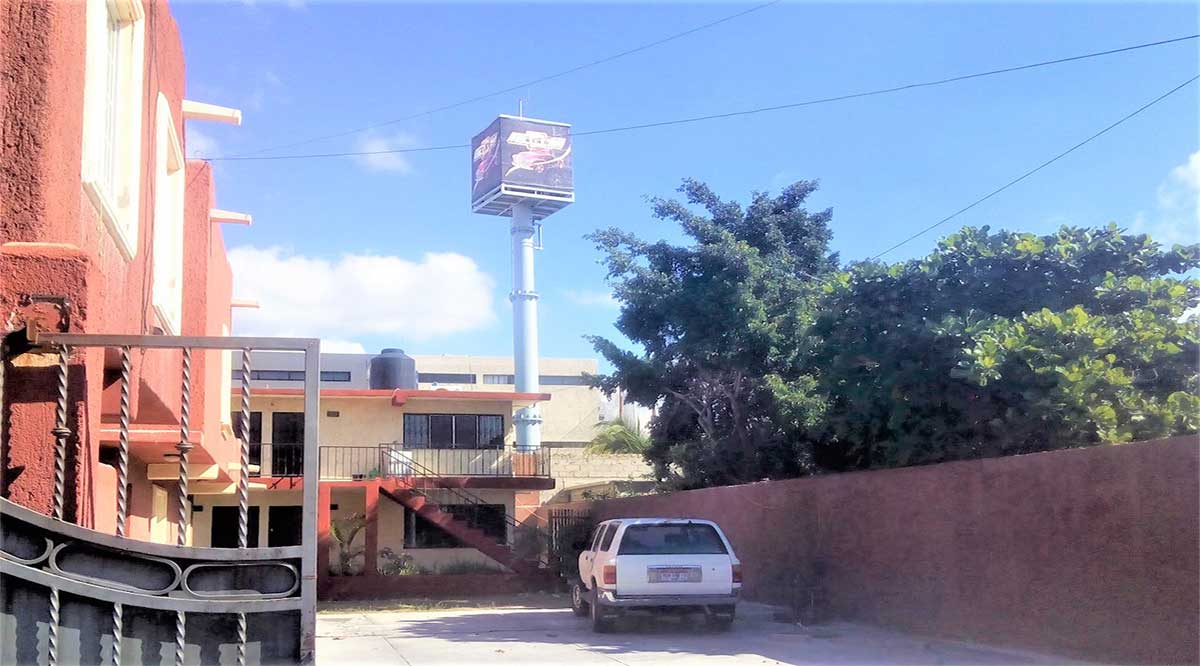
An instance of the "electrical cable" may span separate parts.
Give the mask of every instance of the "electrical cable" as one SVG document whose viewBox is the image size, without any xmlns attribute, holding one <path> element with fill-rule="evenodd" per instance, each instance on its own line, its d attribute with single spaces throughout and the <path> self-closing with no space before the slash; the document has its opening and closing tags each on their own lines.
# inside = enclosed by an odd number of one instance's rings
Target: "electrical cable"
<svg viewBox="0 0 1200 666">
<path fill-rule="evenodd" d="M 1124 116 L 1118 120 L 1074 145 L 987 194 L 875 255 L 869 259 L 874 260 L 908 243 L 977 206 L 1053 164 L 1157 104 L 1192 83 L 1200 79 L 1200 75 L 1196 75 Z"/>
<path fill-rule="evenodd" d="M 829 103 L 846 100 L 881 95 L 919 88 L 938 86 L 956 82 L 1099 57 L 1196 39 L 1200 34 L 1186 36 L 1055 59 L 945 78 L 792 103 L 700 116 L 579 132 L 573 133 L 574 137 L 590 136 L 693 123 Z M 376 151 L 348 151 L 340 152 L 266 156 L 254 155 L 239 155 L 204 158 L 208 161 L 252 161 L 310 159 L 441 151 L 468 148 L 469 143 L 437 146 L 380 150 Z"/>
<path fill-rule="evenodd" d="M 431 115 L 456 108 L 559 78 L 640 52 L 716 26 L 777 4 L 783 0 L 772 0 L 669 36 L 563 70 L 518 84 L 417 113 L 348 130 L 230 156 L 229 159 L 289 148 L 335 138 L 339 138 Z"/>
</svg>

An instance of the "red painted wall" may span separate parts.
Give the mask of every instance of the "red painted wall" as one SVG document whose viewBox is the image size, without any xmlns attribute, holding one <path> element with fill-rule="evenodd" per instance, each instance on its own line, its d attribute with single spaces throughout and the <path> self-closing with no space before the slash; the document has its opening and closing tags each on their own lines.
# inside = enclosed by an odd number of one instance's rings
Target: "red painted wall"
<svg viewBox="0 0 1200 666">
<path fill-rule="evenodd" d="M 168 100 L 180 141 L 186 141 L 181 105 L 184 95 L 184 58 L 178 29 L 163 0 L 144 0 L 145 54 L 142 91 L 142 159 L 137 254 L 127 261 L 81 186 L 85 44 L 85 3 L 32 0 L 0 4 L 0 64 L 18 85 L 0 86 L 0 105 L 4 119 L 0 163 L 0 333 L 19 331 L 35 317 L 48 327 L 58 327 L 53 306 L 22 307 L 23 294 L 50 294 L 69 298 L 71 332 L 153 334 L 157 323 L 150 300 L 153 253 L 156 102 L 160 93 Z M 10 411 L 1 467 L 4 495 L 39 511 L 50 512 L 53 494 L 53 407 L 55 380 L 52 357 L 25 353 L 9 362 L 5 399 Z M 98 461 L 100 446 L 116 446 L 99 438 L 100 423 L 116 421 L 118 394 L 113 372 L 119 365 L 117 355 L 94 350 L 75 352 L 71 362 L 71 478 L 67 518 L 108 530 L 115 521 L 115 480 Z M 194 335 L 219 335 L 230 320 L 231 276 L 219 230 L 208 221 L 213 195 L 211 172 L 205 164 L 187 164 L 184 239 L 184 333 Z M 179 417 L 181 364 L 179 352 L 133 351 L 132 411 L 134 423 L 174 423 Z M 220 463 L 233 461 L 230 432 L 220 424 L 221 397 L 221 365 L 219 356 L 214 352 L 196 354 L 192 427 L 204 430 L 205 446 Z M 130 520 L 131 536 L 147 535 L 146 514 Z M 149 502 L 133 502 L 132 515 L 149 511 Z M 130 481 L 146 484 L 144 472 Z"/>
<path fill-rule="evenodd" d="M 604 501 L 593 505 L 597 520 L 621 517 L 698 517 L 717 521 L 728 534 L 745 566 L 745 591 L 749 597 L 788 603 L 798 586 L 819 585 L 837 615 L 920 633 L 1049 651 L 1121 663 L 1195 663 L 1200 655 L 1200 533 L 1200 439 L 1192 437 L 892 470 L 845 474 Z"/>
</svg>

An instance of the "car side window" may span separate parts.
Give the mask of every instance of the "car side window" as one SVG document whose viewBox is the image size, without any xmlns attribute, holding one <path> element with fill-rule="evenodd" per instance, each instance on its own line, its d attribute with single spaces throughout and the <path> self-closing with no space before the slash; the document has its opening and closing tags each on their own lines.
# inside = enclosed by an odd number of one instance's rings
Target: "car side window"
<svg viewBox="0 0 1200 666">
<path fill-rule="evenodd" d="M 595 545 L 595 550 L 598 552 L 606 550 L 606 544 L 610 543 L 616 530 L 616 525 L 611 523 L 606 526 L 605 530 Z"/>
<path fill-rule="evenodd" d="M 602 525 L 597 527 L 593 538 L 588 549 L 588 550 L 595 551 L 597 546 L 601 539 L 608 525 Z"/>
<path fill-rule="evenodd" d="M 617 531 L 620 526 L 619 522 L 610 524 L 607 532 L 602 540 L 600 550 L 609 551 Z"/>
</svg>

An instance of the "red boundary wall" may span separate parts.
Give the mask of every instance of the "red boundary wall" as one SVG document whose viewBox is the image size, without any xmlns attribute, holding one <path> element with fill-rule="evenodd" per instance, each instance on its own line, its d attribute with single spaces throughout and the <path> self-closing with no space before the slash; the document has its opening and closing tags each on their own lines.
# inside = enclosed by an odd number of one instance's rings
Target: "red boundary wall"
<svg viewBox="0 0 1200 666">
<path fill-rule="evenodd" d="M 718 521 L 728 534 L 745 566 L 745 592 L 749 598 L 785 602 L 801 587 L 817 584 L 836 616 L 927 634 L 1125 663 L 1197 663 L 1200 605 L 1200 438 L 1192 437 L 900 469 L 834 475 L 611 500 L 592 505 L 597 520 L 621 517 L 699 517 Z"/>
</svg>

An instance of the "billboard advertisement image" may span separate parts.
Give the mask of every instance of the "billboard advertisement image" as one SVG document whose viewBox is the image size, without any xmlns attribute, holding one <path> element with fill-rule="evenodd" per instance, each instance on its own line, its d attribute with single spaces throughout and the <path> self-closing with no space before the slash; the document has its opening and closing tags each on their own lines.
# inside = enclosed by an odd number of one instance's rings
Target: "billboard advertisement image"
<svg viewBox="0 0 1200 666">
<path fill-rule="evenodd" d="M 534 189 L 568 193 L 573 190 L 572 147 L 569 125 L 502 115 L 472 140 L 472 198 L 487 195 L 502 184 Z"/>
<path fill-rule="evenodd" d="M 501 174 L 499 142 L 501 119 L 498 118 L 485 130 L 472 139 L 472 198 L 474 199 L 486 194 L 499 187 Z"/>
</svg>

